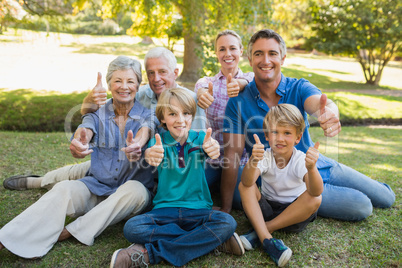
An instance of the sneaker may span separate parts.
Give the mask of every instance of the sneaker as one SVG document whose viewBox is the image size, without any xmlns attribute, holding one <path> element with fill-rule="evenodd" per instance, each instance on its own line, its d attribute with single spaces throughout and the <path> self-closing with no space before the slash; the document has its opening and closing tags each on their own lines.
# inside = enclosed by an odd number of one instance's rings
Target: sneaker
<svg viewBox="0 0 402 268">
<path fill-rule="evenodd" d="M 284 245 L 283 241 L 279 239 L 272 238 L 270 239 L 265 239 L 263 242 L 263 248 L 264 250 L 279 267 L 281 267 L 285 266 L 288 262 L 292 255 L 292 250 L 285 245 Z"/>
<path fill-rule="evenodd" d="M 145 247 L 139 244 L 132 244 L 130 247 L 123 249 L 116 250 L 113 254 L 111 259 L 110 268 L 135 267 L 148 267 L 149 262 L 149 258 L 148 253 Z"/>
<path fill-rule="evenodd" d="M 228 253 L 240 256 L 244 254 L 245 252 L 241 241 L 237 233 L 234 233 L 228 240 L 216 248 L 220 252 Z"/>
<path fill-rule="evenodd" d="M 258 237 L 258 236 L 254 230 L 255 229 L 251 229 L 245 234 L 240 236 L 240 239 L 246 251 L 247 250 L 253 250 L 261 245 L 261 243 Z"/>
</svg>

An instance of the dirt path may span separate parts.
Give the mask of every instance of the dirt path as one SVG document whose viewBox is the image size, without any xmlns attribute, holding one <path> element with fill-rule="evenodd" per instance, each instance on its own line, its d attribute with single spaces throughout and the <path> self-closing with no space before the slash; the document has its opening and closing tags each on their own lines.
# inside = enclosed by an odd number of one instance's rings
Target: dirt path
<svg viewBox="0 0 402 268">
<path fill-rule="evenodd" d="M 331 89 L 329 90 L 325 90 L 325 92 L 343 92 L 358 93 L 362 94 L 379 95 L 389 96 L 398 97 L 402 97 L 402 89 L 401 91 L 395 90 L 383 90 L 379 89 L 367 90 L 363 90 L 355 89 L 357 90 L 350 89 L 352 90 L 335 89 Z"/>
</svg>

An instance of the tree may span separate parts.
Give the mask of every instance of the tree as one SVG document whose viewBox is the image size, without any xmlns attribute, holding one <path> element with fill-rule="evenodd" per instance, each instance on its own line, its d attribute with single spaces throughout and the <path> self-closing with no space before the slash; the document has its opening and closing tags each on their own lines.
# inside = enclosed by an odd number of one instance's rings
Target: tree
<svg viewBox="0 0 402 268">
<path fill-rule="evenodd" d="M 168 29 L 176 23 L 182 24 L 182 35 L 184 42 L 183 70 L 179 78 L 180 81 L 187 82 L 195 82 L 200 77 L 203 65 L 204 52 L 203 45 L 207 44 L 212 48 L 212 40 L 214 35 L 219 31 L 228 28 L 235 30 L 245 37 L 249 37 L 251 31 L 256 27 L 262 25 L 266 26 L 270 24 L 271 0 L 168 0 L 103 0 L 102 13 L 103 17 L 112 17 L 122 12 L 128 11 L 132 11 L 135 17 L 133 26 L 128 32 L 155 37 L 168 37 Z M 75 2 L 77 6 L 81 5 L 87 0 L 79 0 Z M 177 30 L 171 33 L 175 34 L 177 39 Z"/>
<path fill-rule="evenodd" d="M 387 0 L 365 1 L 367 0 L 312 0 L 310 3 L 310 9 L 312 17 L 312 29 L 316 36 L 312 37 L 308 42 L 317 50 L 332 54 L 343 54 L 355 57 L 362 67 L 367 84 L 378 85 L 384 68 L 396 52 L 401 51 L 402 35 L 402 25 L 400 19 L 402 16 L 402 6 L 401 1 Z"/>
<path fill-rule="evenodd" d="M 36 15 L 45 19 L 46 25 L 47 35 L 49 35 L 49 21 L 56 17 L 62 17 L 67 14 L 72 14 L 74 10 L 72 4 L 74 0 L 22 0 L 23 4 L 23 8 L 29 13 L 33 15 Z"/>
<path fill-rule="evenodd" d="M 20 2 L 19 2 L 15 0 L 0 0 L 0 34 L 4 33 L 3 32 L 3 28 L 5 31 L 9 22 L 13 22 L 17 20 L 21 19 L 25 12 L 22 9 Z"/>
</svg>

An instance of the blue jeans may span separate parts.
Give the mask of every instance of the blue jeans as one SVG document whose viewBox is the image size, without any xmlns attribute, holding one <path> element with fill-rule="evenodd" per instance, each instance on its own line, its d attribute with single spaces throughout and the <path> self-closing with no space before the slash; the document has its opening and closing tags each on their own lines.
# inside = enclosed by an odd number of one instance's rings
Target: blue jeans
<svg viewBox="0 0 402 268">
<path fill-rule="evenodd" d="M 383 208 L 387 208 L 391 207 L 395 200 L 395 194 L 387 184 L 376 181 L 353 169 L 337 162 L 329 158 L 333 165 L 329 171 L 329 178 L 324 184 L 324 190 L 322 194 L 322 202 L 318 211 L 319 216 L 348 221 L 359 221 L 363 220 L 372 214 L 373 207 Z"/>
<path fill-rule="evenodd" d="M 124 227 L 124 235 L 130 242 L 144 245 L 147 249 L 151 265 L 165 260 L 175 266 L 182 266 L 194 259 L 210 252 L 230 238 L 233 234 L 237 226 L 237 224 L 233 217 L 226 213 L 218 211 L 206 209 L 166 208 L 160 208 L 134 217 L 127 221 Z"/>
</svg>

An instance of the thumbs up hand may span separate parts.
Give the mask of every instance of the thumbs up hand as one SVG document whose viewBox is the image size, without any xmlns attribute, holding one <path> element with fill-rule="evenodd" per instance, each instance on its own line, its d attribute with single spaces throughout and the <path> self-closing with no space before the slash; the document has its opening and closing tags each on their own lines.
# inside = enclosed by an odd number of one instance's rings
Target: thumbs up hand
<svg viewBox="0 0 402 268">
<path fill-rule="evenodd" d="M 70 147 L 70 151 L 74 158 L 83 158 L 92 153 L 93 149 L 89 150 L 89 141 L 92 137 L 88 137 L 86 128 L 77 129 L 74 139 L 71 142 Z"/>
<path fill-rule="evenodd" d="M 218 142 L 219 141 L 217 141 L 211 137 L 212 132 L 212 128 L 208 128 L 203 143 L 203 149 L 211 159 L 217 159 L 220 155 L 220 146 Z"/>
<path fill-rule="evenodd" d="M 232 75 L 230 72 L 229 75 L 227 77 L 227 93 L 229 97 L 229 98 L 238 96 L 240 90 L 240 86 L 237 80 L 238 79 L 232 79 Z"/>
<path fill-rule="evenodd" d="M 164 149 L 162 144 L 160 135 L 156 133 L 155 138 L 156 142 L 155 145 L 149 148 L 145 151 L 145 160 L 152 166 L 159 166 L 162 161 L 164 157 Z"/>
<path fill-rule="evenodd" d="M 327 104 L 327 98 L 326 94 L 322 94 L 320 98 L 320 114 L 318 118 L 318 122 L 319 122 L 321 127 L 324 131 L 324 135 L 329 137 L 333 137 L 337 135 L 341 130 L 341 125 L 339 119 L 339 118 L 331 109 L 326 106 Z"/>
<path fill-rule="evenodd" d="M 264 155 L 265 149 L 264 151 L 264 146 L 261 142 L 257 134 L 255 134 L 253 135 L 256 143 L 253 146 L 252 155 L 250 158 L 251 161 L 253 161 L 253 163 L 257 163 L 261 160 L 262 160 Z"/>
<path fill-rule="evenodd" d="M 130 162 L 138 161 L 141 157 L 141 155 L 142 153 L 140 144 L 135 140 L 133 138 L 133 134 L 132 130 L 128 130 L 126 141 L 127 147 L 121 149 L 124 153 L 125 151 L 126 156 Z"/>
<path fill-rule="evenodd" d="M 315 147 L 310 147 L 306 153 L 306 156 L 305 160 L 306 164 L 306 168 L 309 170 L 313 169 L 316 165 L 317 159 L 318 161 L 319 153 L 318 149 L 319 147 L 319 142 L 316 142 L 314 146 Z"/>
<path fill-rule="evenodd" d="M 208 89 L 203 92 L 200 96 L 199 94 L 197 105 L 203 109 L 207 109 L 213 102 L 214 101 L 213 92 L 213 84 L 214 83 L 210 82 L 208 84 Z"/>
<path fill-rule="evenodd" d="M 107 99 L 107 90 L 103 87 L 102 80 L 102 75 L 99 71 L 98 73 L 97 79 L 97 83 L 95 87 L 93 88 L 92 93 L 92 102 L 98 105 L 99 107 L 105 104 Z"/>
</svg>

